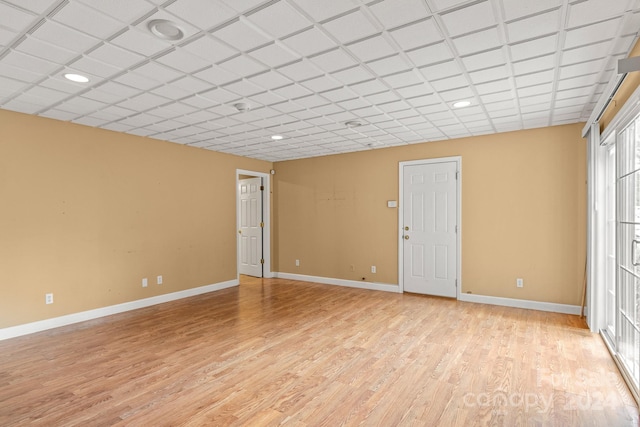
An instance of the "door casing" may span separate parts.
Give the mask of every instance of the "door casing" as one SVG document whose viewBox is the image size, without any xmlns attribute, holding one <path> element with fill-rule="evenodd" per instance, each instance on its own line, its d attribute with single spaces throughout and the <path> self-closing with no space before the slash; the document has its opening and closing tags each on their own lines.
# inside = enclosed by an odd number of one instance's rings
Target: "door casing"
<svg viewBox="0 0 640 427">
<path fill-rule="evenodd" d="M 271 266 L 271 220 L 270 216 L 271 206 L 271 174 L 240 169 L 236 169 L 236 176 L 235 188 L 236 198 L 236 228 L 234 232 L 236 235 L 236 266 L 237 278 L 239 281 L 239 276 L 240 244 L 237 230 L 240 230 L 240 199 L 238 195 L 240 178 L 243 175 L 257 177 L 261 177 L 264 185 L 263 200 L 262 206 L 264 227 L 263 232 L 263 252 L 262 256 L 264 260 L 263 273 L 263 278 L 273 278 L 273 274 Z"/>
<path fill-rule="evenodd" d="M 400 293 L 404 293 L 404 255 L 403 228 L 404 208 L 405 204 L 404 197 L 404 166 L 421 165 L 448 162 L 455 162 L 458 173 L 458 178 L 456 182 L 457 190 L 457 208 L 456 212 L 458 228 L 457 238 L 456 268 L 457 278 L 456 299 L 460 298 L 462 286 L 462 280 L 461 267 L 462 261 L 461 252 L 462 254 L 461 238 L 463 229 L 461 220 L 462 204 L 462 156 L 448 157 L 399 162 L 399 193 L 398 216 L 398 284 Z"/>
</svg>

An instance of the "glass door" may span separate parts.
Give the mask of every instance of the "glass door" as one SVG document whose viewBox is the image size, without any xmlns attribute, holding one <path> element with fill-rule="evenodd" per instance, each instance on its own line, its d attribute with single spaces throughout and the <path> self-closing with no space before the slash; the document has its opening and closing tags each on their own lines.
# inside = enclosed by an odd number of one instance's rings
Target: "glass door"
<svg viewBox="0 0 640 427">
<path fill-rule="evenodd" d="M 638 309 L 640 301 L 640 155 L 640 126 L 639 119 L 637 118 L 618 135 L 616 151 L 617 163 L 617 290 L 617 315 L 615 328 L 616 334 L 616 344 L 618 355 L 637 391 L 640 378 L 640 320 Z"/>
</svg>

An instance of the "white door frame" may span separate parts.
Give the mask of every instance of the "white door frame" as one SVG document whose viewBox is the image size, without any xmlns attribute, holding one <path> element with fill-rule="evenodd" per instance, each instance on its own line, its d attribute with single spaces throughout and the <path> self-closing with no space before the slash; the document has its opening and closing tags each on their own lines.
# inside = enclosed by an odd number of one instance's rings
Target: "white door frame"
<svg viewBox="0 0 640 427">
<path fill-rule="evenodd" d="M 240 169 L 236 169 L 236 186 L 235 190 L 236 198 L 236 230 L 233 231 L 236 233 L 236 269 L 238 281 L 240 275 L 238 265 L 240 258 L 240 247 L 239 238 L 237 232 L 240 228 L 240 199 L 238 196 L 238 190 L 241 175 L 245 175 L 262 178 L 264 187 L 262 208 L 263 210 L 263 220 L 264 224 L 263 233 L 263 252 L 262 256 L 264 260 L 263 273 L 263 278 L 272 278 L 273 274 L 271 268 L 271 230 L 270 209 L 271 205 L 270 194 L 271 183 L 270 174 Z"/>
<path fill-rule="evenodd" d="M 404 202 L 404 167 L 409 166 L 449 162 L 455 162 L 458 175 L 456 182 L 457 200 L 457 208 L 456 217 L 458 226 L 458 230 L 456 238 L 457 250 L 456 256 L 457 260 L 456 272 L 457 276 L 456 299 L 460 299 L 462 284 L 461 266 L 462 262 L 461 254 L 462 252 L 461 242 L 462 230 L 461 213 L 462 209 L 462 194 L 461 190 L 462 172 L 462 157 L 459 156 L 441 158 L 427 159 L 399 162 L 399 197 L 398 220 L 398 284 L 400 293 L 404 293 L 404 243 L 403 234 Z"/>
</svg>

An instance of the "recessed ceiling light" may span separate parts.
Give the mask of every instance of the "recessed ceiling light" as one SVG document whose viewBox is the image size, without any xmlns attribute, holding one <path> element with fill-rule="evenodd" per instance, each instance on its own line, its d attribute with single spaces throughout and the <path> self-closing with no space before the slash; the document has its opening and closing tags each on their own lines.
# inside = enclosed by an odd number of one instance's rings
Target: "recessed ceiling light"
<svg viewBox="0 0 640 427">
<path fill-rule="evenodd" d="M 68 74 L 64 74 L 64 77 L 69 80 L 74 82 L 81 83 L 85 83 L 89 82 L 89 78 L 85 76 L 78 74 L 70 73 L 66 73 Z"/>
<path fill-rule="evenodd" d="M 472 102 L 464 100 L 466 101 L 459 101 L 453 104 L 453 107 L 456 108 L 463 108 L 468 106 L 472 104 L 470 103 Z"/>
<path fill-rule="evenodd" d="M 349 128 L 353 128 L 361 126 L 362 124 L 361 122 L 357 121 L 353 120 L 355 121 L 349 121 L 345 122 L 345 125 Z"/>
<path fill-rule="evenodd" d="M 178 25 L 171 21 L 162 19 L 151 20 L 147 25 L 149 31 L 157 37 L 166 40 L 179 40 L 183 38 L 184 34 L 182 30 L 178 26 Z"/>
<path fill-rule="evenodd" d="M 271 139 L 274 140 L 282 140 L 283 138 L 283 136 L 281 135 L 275 135 L 271 136 Z"/>
</svg>

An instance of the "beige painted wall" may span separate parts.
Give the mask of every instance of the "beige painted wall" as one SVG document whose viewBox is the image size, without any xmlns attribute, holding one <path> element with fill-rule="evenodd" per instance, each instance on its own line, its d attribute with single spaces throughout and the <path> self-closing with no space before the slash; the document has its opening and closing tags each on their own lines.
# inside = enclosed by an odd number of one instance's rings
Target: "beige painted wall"
<svg viewBox="0 0 640 427">
<path fill-rule="evenodd" d="M 235 181 L 237 168 L 265 172 L 273 168 L 271 163 L 248 159 L 170 143 L 0 110 L 0 328 L 236 279 Z M 54 293 L 54 305 L 44 305 L 47 292 Z M 142 277 L 149 277 L 149 287 L 141 288 Z M 163 275 L 164 285 L 155 284 L 156 275 Z"/>
<path fill-rule="evenodd" d="M 586 249 L 586 143 L 581 137 L 582 124 L 571 125 L 515 132 L 323 157 L 275 163 L 274 189 L 275 245 L 278 249 L 275 264 L 275 271 L 316 276 L 397 284 L 398 270 L 398 234 L 397 209 L 385 207 L 387 200 L 398 200 L 398 163 L 402 161 L 462 155 L 462 291 L 476 294 L 568 304 L 580 304 Z M 524 277 L 524 288 L 515 288 L 516 277 Z M 370 265 L 377 265 L 377 274 L 370 273 Z M 295 268 L 295 259 L 300 259 L 300 266 Z"/>
</svg>

